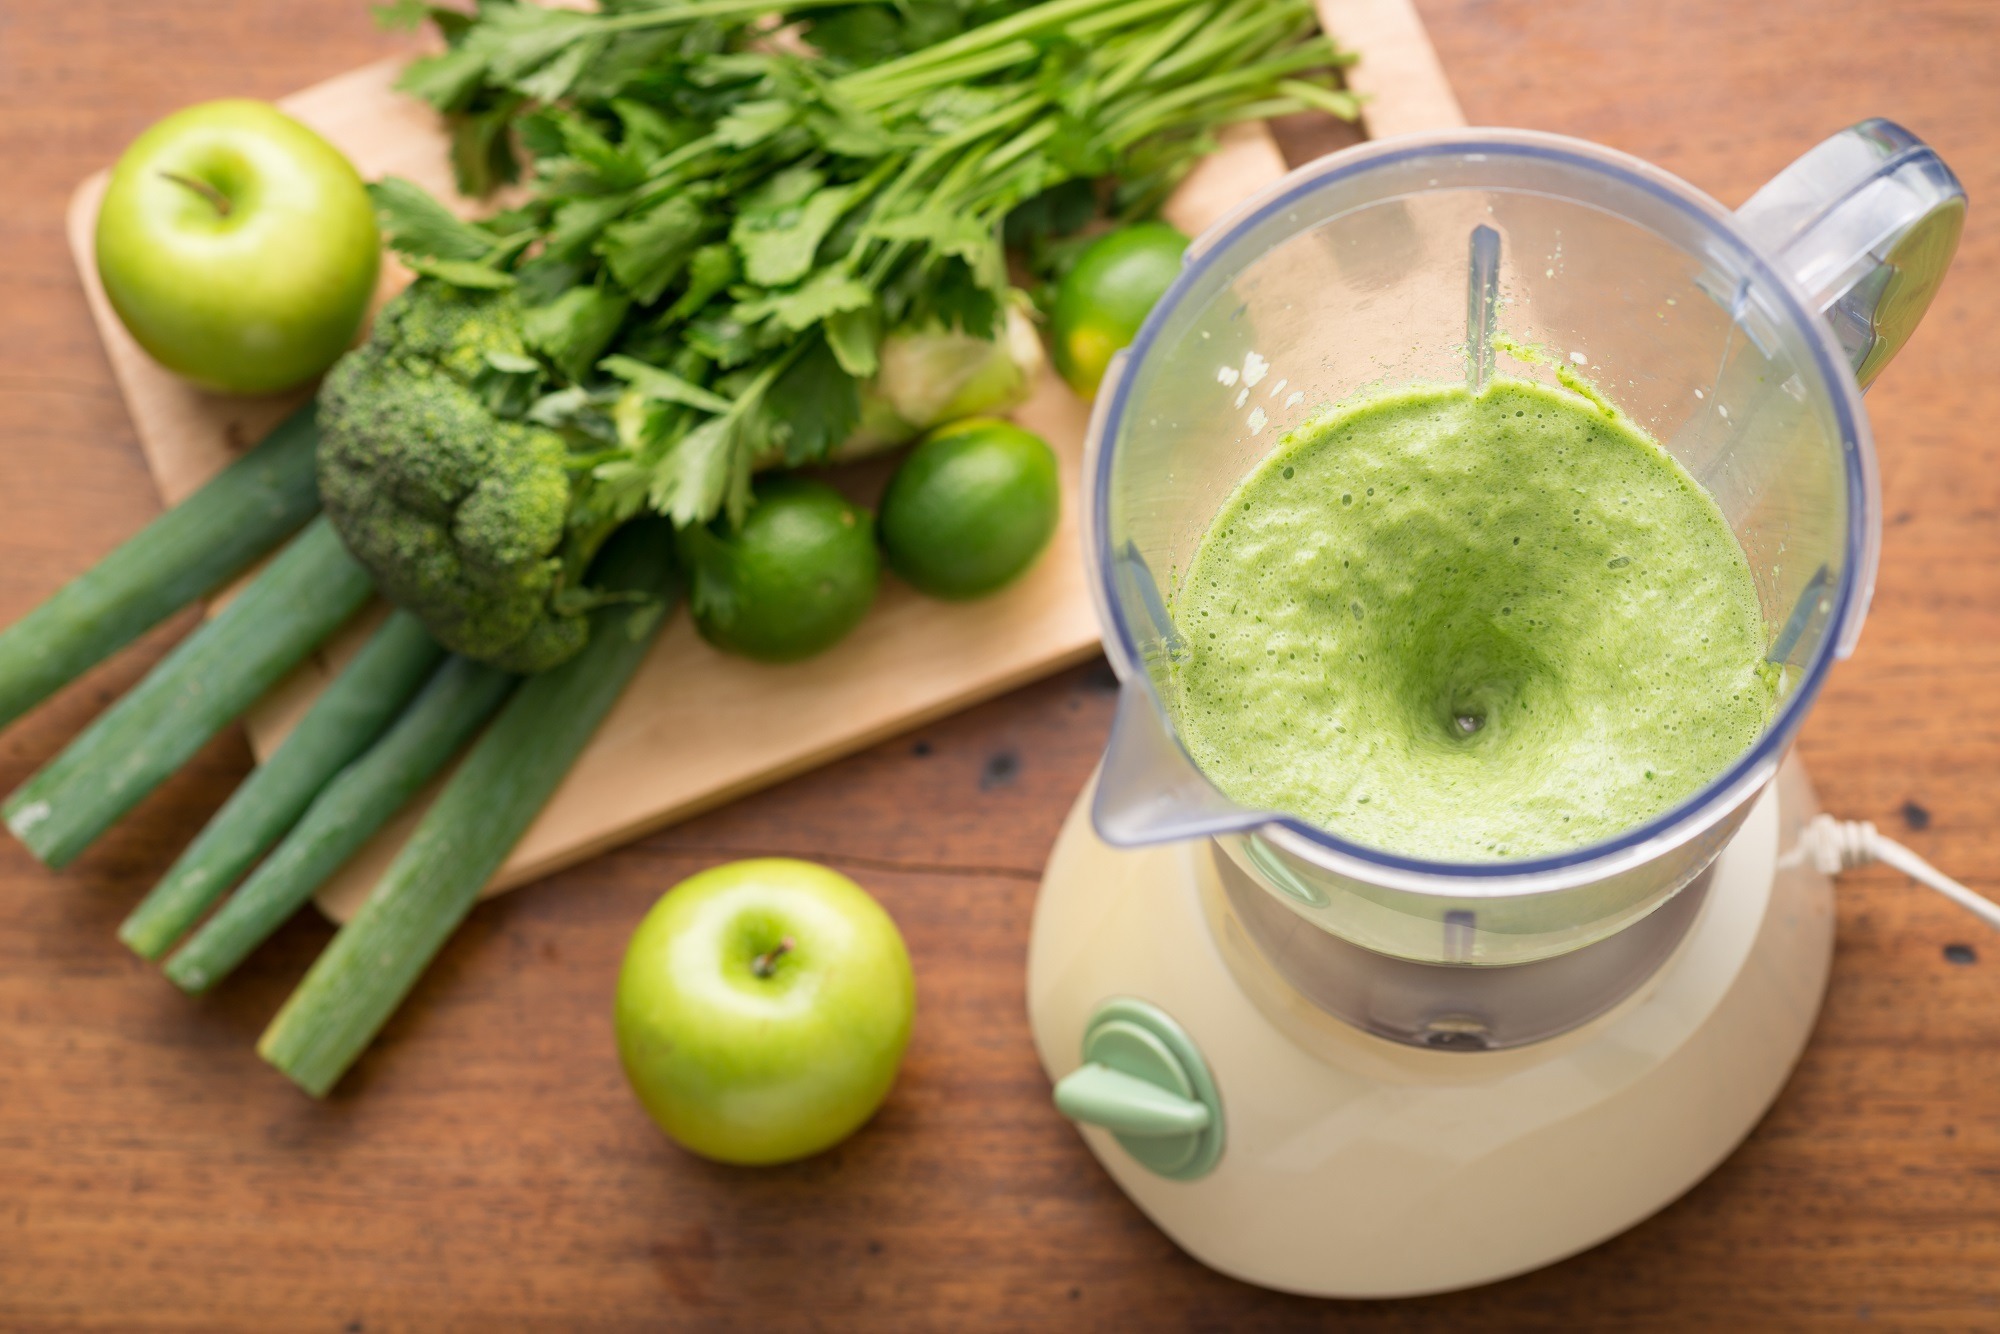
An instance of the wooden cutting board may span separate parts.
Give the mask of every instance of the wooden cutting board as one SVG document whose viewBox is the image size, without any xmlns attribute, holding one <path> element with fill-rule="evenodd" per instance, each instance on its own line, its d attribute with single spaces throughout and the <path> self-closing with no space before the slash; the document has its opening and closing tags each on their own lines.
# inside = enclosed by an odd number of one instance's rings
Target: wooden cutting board
<svg viewBox="0 0 2000 1334">
<path fill-rule="evenodd" d="M 685 614 L 675 618 L 576 766 L 485 892 L 497 894 L 647 832 L 998 694 L 1095 654 L 1099 640 L 1079 547 L 1079 470 L 1089 408 L 1047 372 L 1015 419 L 1049 439 L 1063 466 L 1062 518 L 1048 552 L 1022 581 L 991 598 L 961 605 L 930 601 L 889 577 L 866 622 L 836 648 L 803 664 L 766 666 L 718 654 L 699 639 Z M 77 188 L 68 215 L 69 239 L 99 332 L 163 500 L 175 504 L 283 417 L 305 394 L 246 400 L 203 393 L 153 363 L 118 322 L 97 279 L 91 243 L 106 176 L 100 172 Z M 347 154 L 364 177 L 406 176 L 471 214 L 476 205 L 454 197 L 444 135 L 432 110 L 391 90 L 400 61 L 355 70 L 280 101 Z M 1363 119 L 1371 137 L 1459 125 L 1463 120 L 1410 0 L 1320 0 L 1324 26 L 1365 58 L 1350 71 L 1349 85 L 1369 99 Z M 1185 181 L 1166 208 L 1166 217 L 1193 236 L 1284 174 L 1284 160 L 1262 126 L 1242 126 Z M 267 756 L 379 618 L 378 610 L 321 650 L 245 719 L 258 758 Z M 381 833 L 319 896 L 320 906 L 337 921 L 350 917 L 418 819 L 427 796 Z M 880 484 L 884 469 L 860 464 L 835 480 L 864 496 Z M 410 276 L 390 261 L 377 298 L 396 291 Z"/>
</svg>

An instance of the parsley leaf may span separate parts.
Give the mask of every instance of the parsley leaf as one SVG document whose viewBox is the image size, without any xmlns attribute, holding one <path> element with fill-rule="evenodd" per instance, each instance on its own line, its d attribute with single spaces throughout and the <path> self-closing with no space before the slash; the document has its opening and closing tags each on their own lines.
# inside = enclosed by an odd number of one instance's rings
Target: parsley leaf
<svg viewBox="0 0 2000 1334">
<path fill-rule="evenodd" d="M 736 250 L 728 244 L 717 243 L 703 246 L 689 258 L 687 287 L 666 312 L 664 318 L 670 322 L 685 319 L 701 309 L 713 298 L 735 283 L 741 275 Z"/>
<path fill-rule="evenodd" d="M 517 282 L 513 275 L 474 261 L 405 256 L 404 263 L 417 274 L 436 278 L 453 286 L 466 289 L 499 291 L 513 288 Z"/>
<path fill-rule="evenodd" d="M 475 103 L 452 117 L 450 154 L 459 191 L 471 197 L 485 197 L 500 185 L 514 182 L 519 176 L 519 163 L 514 154 L 507 131 L 523 99 L 512 95 L 482 106 Z"/>
<path fill-rule="evenodd" d="M 524 84 L 538 71 L 567 58 L 567 49 L 593 38 L 597 22 L 595 16 L 568 9 L 545 8 L 512 0 L 483 0 L 476 25 L 465 34 L 464 49 L 482 54 L 496 80 L 519 92 L 532 93 Z"/>
<path fill-rule="evenodd" d="M 569 287 L 546 304 L 528 308 L 523 314 L 523 335 L 529 346 L 543 355 L 572 382 L 584 380 L 616 334 L 631 304 L 628 299 L 594 286 Z"/>
<path fill-rule="evenodd" d="M 733 413 L 707 419 L 673 443 L 655 472 L 650 499 L 655 508 L 669 515 L 679 527 L 692 527 L 724 508 L 735 519 L 747 510 L 749 498 L 749 454 L 738 445 L 742 429 L 741 417 Z"/>
<path fill-rule="evenodd" d="M 1030 197 L 1007 214 L 1003 227 L 1004 240 L 1011 246 L 1027 247 L 1046 239 L 1069 235 L 1080 230 L 1096 216 L 1098 208 L 1095 188 L 1089 179 L 1073 178 Z"/>
<path fill-rule="evenodd" d="M 366 187 L 378 214 L 388 245 L 404 255 L 442 259 L 479 261 L 487 258 L 495 250 L 496 238 L 488 230 L 458 218 L 424 189 L 399 177 L 387 177 Z"/>
<path fill-rule="evenodd" d="M 560 53 L 532 73 L 516 79 L 515 86 L 519 91 L 539 101 L 553 102 L 567 94 L 577 79 L 602 50 L 608 40 L 604 35 L 584 38 L 566 46 Z"/>
<path fill-rule="evenodd" d="M 394 85 L 396 89 L 426 101 L 441 111 L 451 112 L 462 110 L 479 91 L 489 71 L 485 59 L 476 52 L 450 50 L 442 53 L 420 57 L 405 68 Z"/>
<path fill-rule="evenodd" d="M 607 226 L 597 247 L 617 281 L 641 304 L 652 304 L 681 272 L 698 248 L 709 228 L 708 213 L 690 193 L 674 195 L 639 216 Z"/>
<path fill-rule="evenodd" d="M 921 243 L 938 254 L 963 260 L 977 282 L 996 294 L 1003 293 L 1007 283 L 1004 253 L 994 227 L 971 217 L 937 208 L 887 219 L 873 225 L 870 230 L 874 235 L 887 239 Z"/>
<path fill-rule="evenodd" d="M 643 183 L 647 176 L 647 159 L 634 147 L 629 149 L 612 144 L 606 136 L 580 116 L 567 114 L 548 118 L 545 122 L 557 135 L 565 161 L 562 166 L 570 175 L 560 183 L 566 191 L 595 193 L 628 190 Z"/>
<path fill-rule="evenodd" d="M 860 385 L 841 365 L 825 339 L 814 339 L 759 399 L 745 426 L 753 454 L 761 459 L 776 453 L 788 467 L 822 458 L 851 433 L 860 420 Z"/>
<path fill-rule="evenodd" d="M 764 100 L 741 103 L 718 122 L 713 133 L 718 142 L 728 147 L 741 150 L 755 147 L 770 139 L 793 122 L 794 108 L 790 102 L 779 100 Z"/>
<path fill-rule="evenodd" d="M 653 106 L 630 98 L 616 97 L 609 101 L 610 110 L 618 119 L 622 133 L 622 146 L 639 161 L 648 162 L 684 145 L 692 136 L 684 123 L 678 123 Z"/>
<path fill-rule="evenodd" d="M 841 367 L 852 376 L 864 379 L 874 375 L 879 368 L 879 349 L 882 333 L 879 307 L 871 302 L 868 306 L 834 313 L 824 322 L 824 334 L 828 347 Z"/>
<path fill-rule="evenodd" d="M 731 401 L 669 372 L 625 356 L 612 356 L 601 362 L 601 368 L 624 381 L 640 394 L 655 401 L 677 403 L 717 415 L 729 412 L 733 406 Z"/>
<path fill-rule="evenodd" d="M 748 325 L 768 320 L 780 328 L 796 332 L 804 331 L 832 314 L 862 309 L 874 305 L 874 291 L 868 284 L 835 267 L 821 270 L 795 289 L 758 296 L 739 303 L 735 309 L 736 317 Z"/>
<path fill-rule="evenodd" d="M 741 366 L 753 358 L 761 346 L 754 329 L 729 312 L 706 315 L 691 322 L 685 329 L 684 338 L 686 345 L 725 369 Z"/>
<path fill-rule="evenodd" d="M 531 358 L 510 353 L 487 351 L 483 357 L 483 363 L 473 378 L 470 386 L 495 416 L 510 419 L 523 417 L 539 395 L 545 376 L 542 366 Z"/>
<path fill-rule="evenodd" d="M 545 241 L 543 255 L 557 260 L 576 260 L 589 252 L 609 225 L 623 216 L 630 203 L 630 197 L 622 194 L 571 199 L 558 206 L 553 212 L 553 222 Z"/>
<path fill-rule="evenodd" d="M 962 330 L 980 337 L 992 337 L 998 329 L 1004 295 L 982 284 L 962 260 L 950 259 L 941 264 L 924 288 L 926 302 L 934 318 L 945 328 Z"/>
<path fill-rule="evenodd" d="M 859 196 L 859 187 L 818 187 L 818 173 L 808 172 L 797 174 L 814 181 L 801 202 L 753 198 L 745 202 L 731 230 L 731 239 L 742 256 L 744 276 L 761 287 L 782 287 L 801 280 L 814 266 L 815 256 L 823 240 Z"/>
</svg>

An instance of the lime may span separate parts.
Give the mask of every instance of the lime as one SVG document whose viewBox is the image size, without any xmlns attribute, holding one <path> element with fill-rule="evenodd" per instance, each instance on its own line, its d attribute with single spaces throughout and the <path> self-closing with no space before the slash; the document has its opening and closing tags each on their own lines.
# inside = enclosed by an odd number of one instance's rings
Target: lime
<svg viewBox="0 0 2000 1334">
<path fill-rule="evenodd" d="M 879 562 L 870 515 L 825 483 L 779 475 L 757 485 L 755 504 L 739 528 L 732 531 L 725 520 L 680 533 L 680 556 L 688 574 L 690 606 L 699 632 L 715 647 L 761 661 L 784 662 L 806 658 L 829 647 L 850 632 L 866 614 L 878 584 Z"/>
<path fill-rule="evenodd" d="M 964 599 L 988 594 L 1021 574 L 1042 550 L 1055 529 L 1059 508 L 1059 486 L 1055 454 L 1039 436 L 998 418 L 969 418 L 934 431 L 915 447 L 892 478 L 881 501 L 881 533 L 890 569 L 921 591 L 940 598 Z"/>
<path fill-rule="evenodd" d="M 1059 283 L 1052 313 L 1053 359 L 1059 374 L 1083 397 L 1093 397 L 1114 353 L 1130 344 L 1149 313 L 1180 271 L 1188 238 L 1166 223 L 1153 222 L 1124 227 L 1092 241 Z"/>
</svg>

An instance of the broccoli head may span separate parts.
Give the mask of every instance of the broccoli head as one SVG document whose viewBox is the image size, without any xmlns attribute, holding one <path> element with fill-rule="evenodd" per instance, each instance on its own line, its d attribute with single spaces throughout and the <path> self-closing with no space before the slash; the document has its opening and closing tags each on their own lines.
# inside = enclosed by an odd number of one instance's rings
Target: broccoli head
<svg viewBox="0 0 2000 1334">
<path fill-rule="evenodd" d="M 320 393 L 318 479 L 324 509 L 346 545 L 391 600 L 419 617 L 442 646 L 513 672 L 543 671 L 575 654 L 587 639 L 588 598 L 570 576 L 582 566 L 573 543 L 565 550 L 573 497 L 566 440 L 554 430 L 503 415 L 509 395 L 540 379 L 522 336 L 520 304 L 512 292 L 465 291 L 424 277 L 386 305 L 367 343 L 344 357 L 329 374 Z"/>
</svg>

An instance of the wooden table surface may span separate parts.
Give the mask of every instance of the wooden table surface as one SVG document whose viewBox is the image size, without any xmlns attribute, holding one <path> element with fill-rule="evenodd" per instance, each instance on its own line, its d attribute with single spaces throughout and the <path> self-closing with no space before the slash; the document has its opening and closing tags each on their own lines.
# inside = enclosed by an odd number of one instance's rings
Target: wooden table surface
<svg viewBox="0 0 2000 1334">
<path fill-rule="evenodd" d="M 1546 1271 L 1466 1294 L 1387 1304 L 1316 1303 L 1252 1290 L 1185 1259 L 1117 1192 L 1050 1105 L 1023 1018 L 1023 955 L 1040 864 L 1105 738 L 1113 694 L 1103 665 L 1074 671 L 482 906 L 334 1099 L 314 1105 L 256 1060 L 254 1038 L 330 932 L 300 919 L 216 997 L 188 1002 L 114 941 L 113 927 L 247 767 L 241 738 L 225 737 L 63 876 L 0 843 L 0 1327 L 133 1330 L 758 1327 L 1392 1328 L 1881 1326 L 1958 1329 L 2000 1322 L 2000 940 L 1959 910 L 1879 869 L 1843 879 L 1832 992 L 1798 1075 L 1741 1151 L 1684 1199 L 1623 1237 Z M 1470 119 L 1586 135 L 1654 160 L 1733 204 L 1821 136 L 1870 114 L 1900 119 L 1943 151 L 1973 196 L 1970 230 L 1938 306 L 1871 397 L 1889 522 L 1873 615 L 1858 656 L 1837 670 L 1800 744 L 1831 810 L 1873 820 L 1976 887 L 2000 894 L 2000 340 L 1987 313 L 2000 302 L 2000 8 L 1985 0 L 1670 0 L 1419 0 Z M 0 542 L 0 618 L 11 620 L 149 518 L 158 508 L 62 244 L 62 206 L 73 184 L 167 110 L 220 94 L 274 96 L 396 49 L 356 0 L 0 0 Z M 693 1161 L 660 1138 L 622 1087 L 607 1021 L 612 978 L 627 932 L 666 886 L 716 860 L 767 852 L 816 857 L 858 877 L 896 914 L 917 960 L 920 1017 L 901 1082 L 878 1120 L 841 1149 L 791 1168 L 745 1173 Z M 0 739 L 0 788 L 17 784 L 186 628 L 185 619 L 73 688 Z"/>
</svg>

